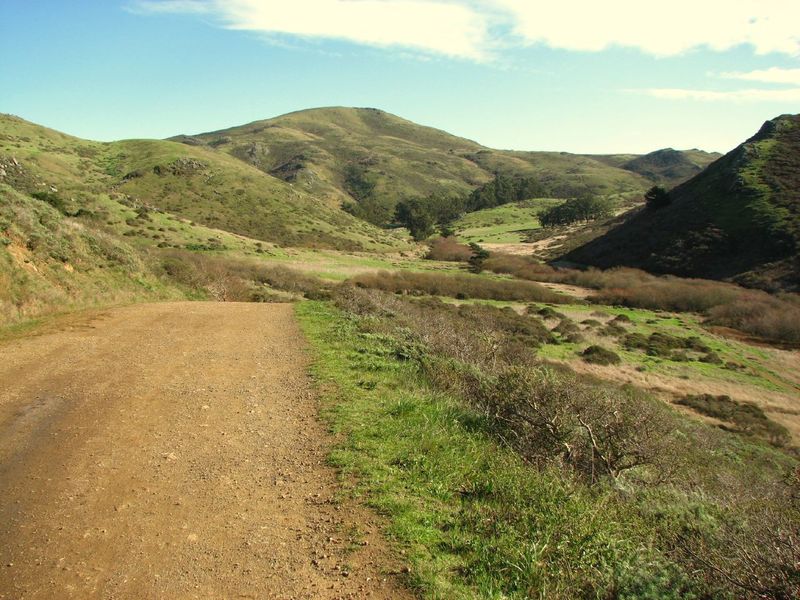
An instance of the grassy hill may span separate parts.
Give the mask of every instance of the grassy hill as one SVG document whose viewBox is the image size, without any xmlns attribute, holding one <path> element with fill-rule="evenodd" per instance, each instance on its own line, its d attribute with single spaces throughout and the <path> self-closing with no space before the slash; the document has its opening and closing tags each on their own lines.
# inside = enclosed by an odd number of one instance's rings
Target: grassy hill
<svg viewBox="0 0 800 600">
<path fill-rule="evenodd" d="M 325 108 L 298 112 L 225 130 L 188 137 L 173 138 L 188 144 L 201 144 L 235 157 L 326 201 L 330 205 L 336 207 L 347 201 L 358 200 L 365 206 L 364 216 L 375 222 L 385 221 L 386 214 L 392 211 L 397 199 L 407 195 L 425 195 L 438 192 L 462 194 L 489 180 L 491 175 L 464 156 L 481 149 L 478 144 L 428 127 L 423 127 L 376 109 Z"/>
<path fill-rule="evenodd" d="M 538 178 L 551 196 L 564 198 L 588 192 L 610 196 L 637 197 L 653 184 L 651 180 L 622 166 L 636 155 L 625 155 L 618 161 L 560 152 L 524 152 L 495 150 L 436 129 L 419 125 L 382 111 L 369 108 L 321 108 L 302 111 L 229 129 L 189 136 L 183 135 L 171 138 L 187 145 L 204 147 L 232 156 L 324 200 L 332 206 L 352 204 L 354 213 L 374 223 L 383 224 L 391 220 L 395 204 L 404 197 L 434 194 L 464 194 L 493 178 L 495 172 Z"/>
<path fill-rule="evenodd" d="M 48 192 L 68 210 L 90 210 L 99 206 L 108 211 L 119 212 L 120 207 L 167 212 L 195 223 L 278 245 L 373 251 L 393 251 L 409 247 L 400 236 L 378 229 L 319 200 L 296 187 L 231 157 L 210 149 L 157 140 L 133 140 L 109 143 L 96 143 L 68 136 L 10 116 L 0 116 L 0 155 L 5 166 L 0 180 L 24 193 Z M 116 228 L 119 234 L 127 231 L 124 226 Z"/>
<path fill-rule="evenodd" d="M 79 219 L 71 219 L 49 204 L 18 192 L 10 186 L 0 183 L 0 297 L 0 325 L 55 309 L 61 311 L 93 304 L 101 298 L 104 303 L 127 302 L 139 299 L 176 298 L 179 291 L 158 279 L 134 246 Z"/>
<path fill-rule="evenodd" d="M 72 137 L 8 115 L 0 115 L 0 323 L 75 306 L 149 298 L 174 297 L 183 292 L 161 276 L 161 254 L 176 250 L 256 257 L 284 258 L 282 247 L 392 253 L 412 248 L 402 233 L 382 230 L 325 203 L 230 156 L 173 142 L 146 140 L 100 143 Z"/>
<path fill-rule="evenodd" d="M 667 148 L 634 158 L 622 164 L 622 168 L 639 174 L 660 185 L 667 187 L 673 187 L 685 181 L 698 174 L 722 155 L 715 153 L 709 153 L 698 150 L 679 151 Z"/>
<path fill-rule="evenodd" d="M 671 204 L 657 210 L 643 209 L 628 215 L 607 234 L 568 254 L 567 260 L 604 267 L 619 265 L 640 267 L 651 271 L 709 278 L 733 278 L 751 285 L 770 287 L 775 285 L 796 290 L 800 284 L 798 249 L 800 245 L 800 190 L 798 178 L 800 171 L 800 115 L 785 115 L 766 122 L 756 135 L 711 165 L 701 173 L 670 191 Z"/>
<path fill-rule="evenodd" d="M 639 195 L 652 184 L 646 178 L 621 168 L 606 163 L 593 157 L 562 152 L 536 152 L 504 151 L 484 149 L 470 156 L 474 161 L 489 172 L 508 172 L 537 178 L 545 185 L 552 196 L 562 198 L 575 197 L 585 192 L 614 197 L 624 197 L 630 195 Z"/>
</svg>

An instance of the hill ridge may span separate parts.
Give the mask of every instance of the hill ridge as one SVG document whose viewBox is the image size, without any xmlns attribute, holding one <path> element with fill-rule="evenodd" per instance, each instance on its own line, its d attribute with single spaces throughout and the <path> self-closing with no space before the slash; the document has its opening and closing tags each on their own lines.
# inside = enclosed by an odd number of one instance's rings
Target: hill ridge
<svg viewBox="0 0 800 600">
<path fill-rule="evenodd" d="M 638 267 L 653 271 L 688 276 L 733 279 L 745 284 L 770 288 L 776 285 L 789 289 L 797 289 L 800 284 L 800 264 L 797 259 L 800 246 L 800 192 L 797 178 L 800 171 L 800 115 L 781 115 L 764 123 L 757 133 L 689 180 L 670 190 L 671 204 L 658 210 L 643 209 L 630 214 L 605 235 L 567 254 L 567 260 L 604 267 L 621 265 Z"/>
</svg>

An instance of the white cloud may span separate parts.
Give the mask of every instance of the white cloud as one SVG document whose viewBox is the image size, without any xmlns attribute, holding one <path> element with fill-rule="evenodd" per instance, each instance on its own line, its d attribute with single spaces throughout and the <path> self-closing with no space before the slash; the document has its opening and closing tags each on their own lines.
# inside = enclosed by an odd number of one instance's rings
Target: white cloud
<svg viewBox="0 0 800 600">
<path fill-rule="evenodd" d="M 791 69 L 787 68 L 772 67 L 772 68 L 747 72 L 728 72 L 719 74 L 720 78 L 770 83 L 796 85 L 800 86 L 800 68 Z"/>
<path fill-rule="evenodd" d="M 800 102 L 800 88 L 795 88 L 778 90 L 748 89 L 729 91 L 696 90 L 692 89 L 669 88 L 653 88 L 638 90 L 628 90 L 629 92 L 642 93 L 653 97 L 665 99 L 678 100 L 719 101 L 732 102 Z"/>
<path fill-rule="evenodd" d="M 643 0 L 250 0 L 132 0 L 139 12 L 211 13 L 232 29 L 315 38 L 339 39 L 379 47 L 399 46 L 442 55 L 478 60 L 487 60 L 495 47 L 540 44 L 560 49 L 596 52 L 614 46 L 634 48 L 653 55 L 670 57 L 701 46 L 720 51 L 749 43 L 759 55 L 774 52 L 800 57 L 800 0 L 678 0 L 656 2 Z"/>
<path fill-rule="evenodd" d="M 513 31 L 529 43 L 542 43 L 555 48 L 588 51 L 598 51 L 613 46 L 637 48 L 647 53 L 660 56 L 676 55 L 694 48 L 705 46 L 720 52 L 741 44 L 751 44 L 758 54 L 776 52 L 800 56 L 800 3 L 796 0 L 674 0 L 670 1 L 622 0 L 560 0 L 556 2 L 537 0 L 492 0 L 497 5 L 514 14 Z"/>
<path fill-rule="evenodd" d="M 317 38 L 339 39 L 371 46 L 384 47 L 398 46 L 438 54 L 481 61 L 488 59 L 488 50 L 492 44 L 488 36 L 486 18 L 466 4 L 447 0 L 207 0 L 203 2 L 189 2 L 177 0 L 155 1 L 137 3 L 139 9 L 152 12 L 184 12 L 181 5 L 188 5 L 188 12 L 209 12 L 217 15 L 228 28 L 274 34 L 292 35 L 310 39 Z"/>
</svg>

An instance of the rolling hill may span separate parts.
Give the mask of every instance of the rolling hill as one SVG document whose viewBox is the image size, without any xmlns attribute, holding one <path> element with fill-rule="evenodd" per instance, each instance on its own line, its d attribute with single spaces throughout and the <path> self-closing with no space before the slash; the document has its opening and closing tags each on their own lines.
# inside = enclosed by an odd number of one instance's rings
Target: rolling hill
<svg viewBox="0 0 800 600">
<path fill-rule="evenodd" d="M 495 150 L 436 129 L 422 126 L 377 109 L 340 107 L 305 110 L 220 131 L 170 138 L 186 145 L 210 149 L 233 156 L 250 165 L 292 184 L 334 206 L 349 206 L 350 211 L 373 223 L 383 225 L 392 220 L 395 203 L 404 197 L 434 194 L 463 194 L 492 179 L 495 172 L 537 178 L 546 186 L 549 196 L 570 197 L 587 191 L 608 196 L 638 197 L 653 184 L 653 179 L 625 166 L 626 162 L 636 159 L 636 154 L 601 157 L 560 152 L 527 152 Z"/>
<path fill-rule="evenodd" d="M 325 203 L 287 183 L 227 155 L 174 142 L 143 140 L 102 143 L 79 139 L 8 115 L 0 115 L 0 323 L 38 314 L 50 307 L 84 306 L 102 298 L 104 302 L 179 296 L 180 292 L 159 276 L 158 253 L 172 250 L 225 252 L 253 256 L 277 254 L 276 246 L 393 253 L 413 247 L 401 232 L 384 231 Z"/>
<path fill-rule="evenodd" d="M 752 286 L 797 289 L 800 285 L 800 150 L 800 115 L 784 115 L 766 122 L 757 134 L 689 180 L 670 191 L 671 204 L 658 209 L 640 209 L 621 218 L 618 224 L 605 235 L 567 254 L 564 258 L 571 261 L 603 267 L 623 265 L 643 268 L 655 272 L 710 278 L 733 279 Z"/>
<path fill-rule="evenodd" d="M 317 199 L 280 179 L 268 175 L 225 154 L 173 142 L 154 140 L 131 140 L 108 143 L 86 141 L 32 124 L 16 117 L 0 115 L 0 154 L 5 164 L 0 180 L 23 194 L 51 194 L 50 201 L 63 203 L 66 210 L 88 212 L 101 205 L 106 209 L 123 206 L 135 210 L 141 207 L 169 213 L 201 225 L 280 245 L 375 251 L 395 250 L 406 246 L 399 236 L 376 228 Z M 117 233 L 127 233 L 123 226 Z"/>
<path fill-rule="evenodd" d="M 709 153 L 695 149 L 684 151 L 680 151 L 670 148 L 666 148 L 641 156 L 633 158 L 620 166 L 624 169 L 637 173 L 660 185 L 667 187 L 673 187 L 685 181 L 698 174 L 711 163 L 722 156 L 716 153 Z"/>
<path fill-rule="evenodd" d="M 464 194 L 493 178 L 496 172 L 536 177 L 561 197 L 588 190 L 629 200 L 638 197 L 653 182 L 622 167 L 636 156 L 589 157 L 564 153 L 499 151 L 374 109 L 329 108 L 304 111 L 217 132 L 167 140 L 128 140 L 103 144 L 70 136 L 9 115 L 0 115 L 0 238 L 5 251 L 0 254 L 0 320 L 38 313 L 42 306 L 84 305 L 96 298 L 170 297 L 180 292 L 159 277 L 159 253 L 175 250 L 234 254 L 238 256 L 279 256 L 285 247 L 391 255 L 415 248 L 403 231 L 375 227 L 390 220 L 397 200 L 405 196 L 437 193 Z"/>
</svg>

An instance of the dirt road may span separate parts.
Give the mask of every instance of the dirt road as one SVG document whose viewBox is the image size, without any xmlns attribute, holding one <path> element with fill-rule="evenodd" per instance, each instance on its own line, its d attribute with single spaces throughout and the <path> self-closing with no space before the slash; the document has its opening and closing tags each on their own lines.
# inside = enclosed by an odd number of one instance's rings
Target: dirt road
<svg viewBox="0 0 800 600">
<path fill-rule="evenodd" d="M 327 435 L 316 418 L 316 403 L 308 379 L 302 338 L 289 305 L 214 303 L 175 303 L 132 306 L 97 314 L 64 330 L 0 344 L 0 599 L 122 598 L 409 598 L 395 575 L 399 570 L 382 543 L 373 515 L 350 502 L 336 503 L 336 475 L 325 463 Z"/>
</svg>

